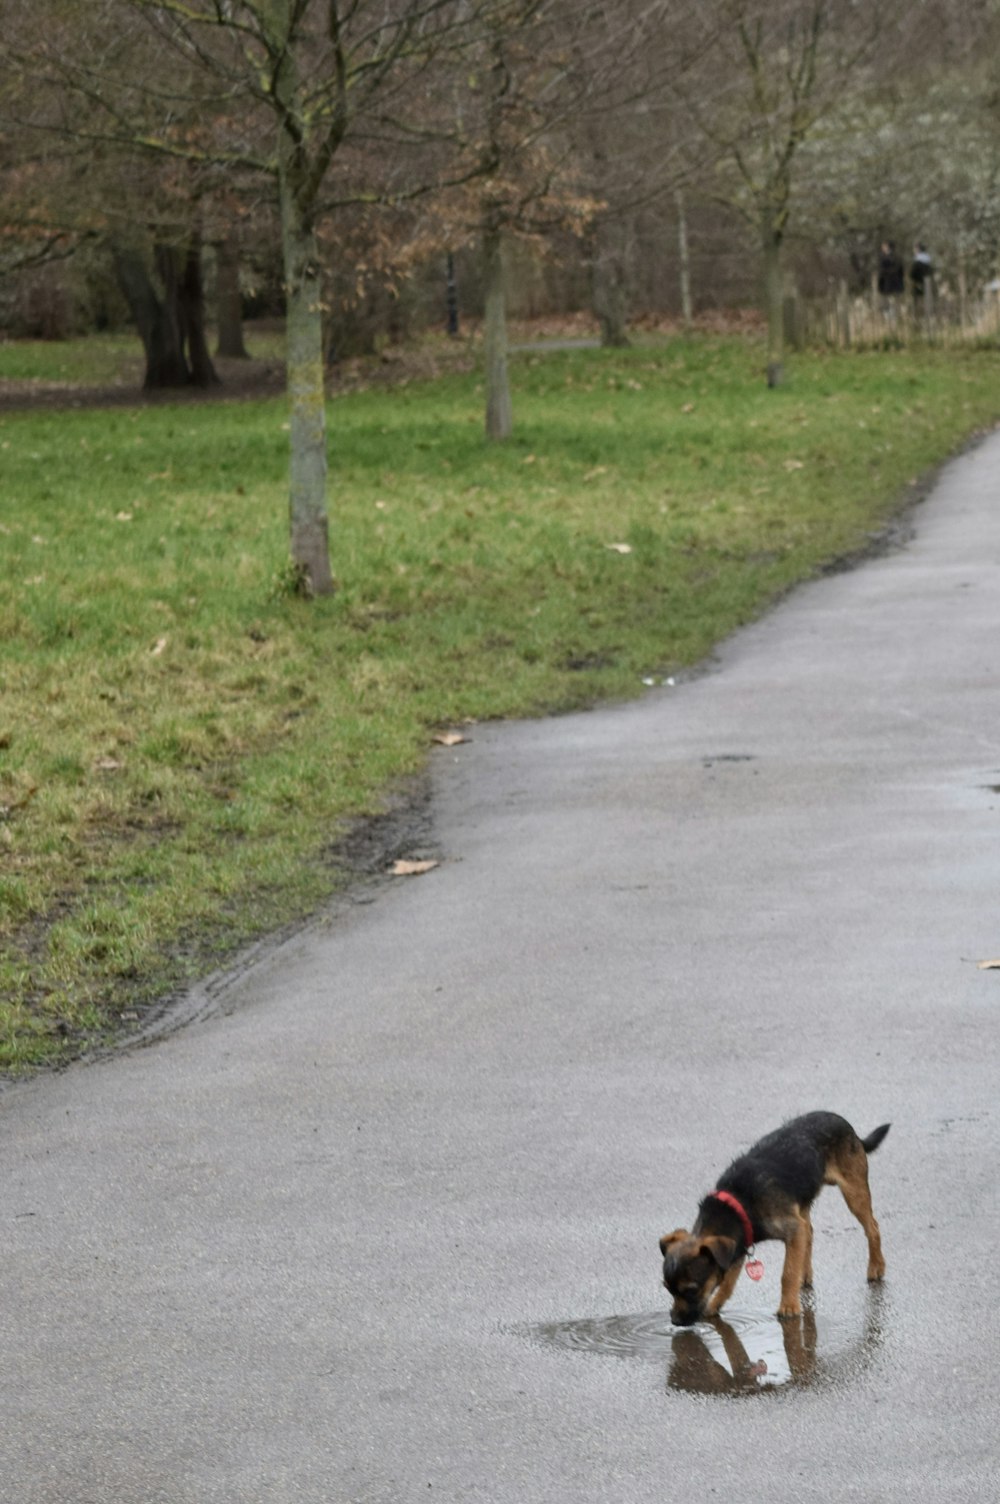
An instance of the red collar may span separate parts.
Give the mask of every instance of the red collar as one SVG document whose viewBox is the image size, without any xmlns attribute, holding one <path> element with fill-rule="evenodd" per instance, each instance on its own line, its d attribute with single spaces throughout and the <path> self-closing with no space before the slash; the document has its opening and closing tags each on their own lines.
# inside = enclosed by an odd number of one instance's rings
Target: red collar
<svg viewBox="0 0 1000 1504">
<path fill-rule="evenodd" d="M 714 1190 L 709 1194 L 713 1198 L 719 1200 L 736 1212 L 740 1219 L 743 1227 L 747 1250 L 751 1249 L 754 1243 L 753 1226 L 749 1216 L 740 1201 L 732 1194 L 724 1190 Z"/>
</svg>

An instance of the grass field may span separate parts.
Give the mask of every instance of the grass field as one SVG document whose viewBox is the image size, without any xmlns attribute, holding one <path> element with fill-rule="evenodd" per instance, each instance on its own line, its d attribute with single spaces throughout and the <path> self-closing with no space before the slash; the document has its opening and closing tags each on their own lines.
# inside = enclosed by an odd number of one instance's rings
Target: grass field
<svg viewBox="0 0 1000 1504">
<path fill-rule="evenodd" d="M 350 816 L 379 810 L 394 782 L 423 765 L 434 729 L 473 719 L 554 711 L 644 693 L 643 683 L 701 660 L 718 640 L 831 559 L 865 546 L 919 475 L 999 415 L 994 352 L 919 352 L 799 356 L 788 388 L 769 393 L 760 378 L 761 350 L 752 340 L 711 338 L 517 358 L 513 367 L 517 436 L 501 448 L 483 443 L 481 384 L 474 375 L 349 394 L 330 403 L 331 539 L 338 594 L 309 604 L 286 591 L 285 408 L 281 401 L 0 413 L 0 946 L 0 1067 L 10 1071 L 65 1057 L 140 1017 L 149 1004 L 253 936 L 315 910 L 342 879 L 325 855 Z M 0 346 L 0 379 L 9 374 L 18 347 Z"/>
</svg>

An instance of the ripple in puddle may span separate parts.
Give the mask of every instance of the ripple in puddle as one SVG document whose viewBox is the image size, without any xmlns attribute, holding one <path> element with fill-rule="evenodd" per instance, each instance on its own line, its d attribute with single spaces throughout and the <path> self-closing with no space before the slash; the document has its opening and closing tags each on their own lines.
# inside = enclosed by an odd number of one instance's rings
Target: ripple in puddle
<svg viewBox="0 0 1000 1504">
<path fill-rule="evenodd" d="M 801 1318 L 784 1322 L 757 1312 L 727 1309 L 725 1318 L 718 1317 L 687 1328 L 675 1328 L 664 1310 L 536 1325 L 520 1329 L 520 1333 L 544 1344 L 583 1353 L 665 1364 L 668 1388 L 703 1394 L 742 1394 L 774 1391 L 790 1385 L 803 1387 L 822 1382 L 843 1383 L 868 1369 L 881 1344 L 883 1325 L 882 1301 L 875 1295 L 869 1299 L 861 1327 L 827 1321 L 818 1326 L 815 1313 L 806 1309 Z"/>
</svg>

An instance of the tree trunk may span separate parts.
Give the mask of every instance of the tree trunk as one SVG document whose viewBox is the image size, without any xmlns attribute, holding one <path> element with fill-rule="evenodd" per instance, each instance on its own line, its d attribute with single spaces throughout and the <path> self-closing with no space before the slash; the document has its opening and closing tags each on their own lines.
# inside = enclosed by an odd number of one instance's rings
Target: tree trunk
<svg viewBox="0 0 1000 1504">
<path fill-rule="evenodd" d="M 113 254 L 117 278 L 137 327 L 146 355 L 144 390 L 171 389 L 193 385 L 208 386 L 219 382 L 208 352 L 204 332 L 204 313 L 201 286 L 200 249 L 196 240 L 185 249 L 163 244 L 154 247 L 153 260 L 160 291 L 155 287 L 146 258 L 135 246 L 115 245 Z"/>
<path fill-rule="evenodd" d="M 490 226 L 484 231 L 483 248 L 485 296 L 485 332 L 486 434 L 490 440 L 504 440 L 512 434 L 513 418 L 507 363 L 507 339 L 502 234 L 499 228 Z"/>
<path fill-rule="evenodd" d="M 682 318 L 685 331 L 690 332 L 693 320 L 693 310 L 690 271 L 690 255 L 685 197 L 682 189 L 674 191 L 677 214 L 678 251 L 680 291 Z"/>
<path fill-rule="evenodd" d="M 459 314 L 458 291 L 455 267 L 454 254 L 448 250 L 446 260 L 446 308 L 447 332 L 450 337 L 457 338 L 460 332 L 459 321 Z"/>
<path fill-rule="evenodd" d="M 287 380 L 290 409 L 290 553 L 303 593 L 311 596 L 331 593 L 335 587 L 330 568 L 326 498 L 327 461 L 321 288 L 317 249 L 311 221 L 300 206 L 285 169 L 280 184 L 284 270 L 286 293 Z"/>
<path fill-rule="evenodd" d="M 189 385 L 190 373 L 184 353 L 177 309 L 177 279 L 171 247 L 157 246 L 153 256 L 163 288 L 162 296 L 157 294 L 145 256 L 134 246 L 117 244 L 113 250 L 117 280 L 128 305 L 144 348 L 146 363 L 144 390 L 179 387 Z"/>
<path fill-rule="evenodd" d="M 621 348 L 630 345 L 627 333 L 627 304 L 625 262 L 625 233 L 620 220 L 604 219 L 597 224 L 594 236 L 592 270 L 592 295 L 594 311 L 600 323 L 602 347 Z"/>
<path fill-rule="evenodd" d="M 181 335 L 182 345 L 186 345 L 191 383 L 202 388 L 220 383 L 209 353 L 204 324 L 204 303 L 202 281 L 200 239 L 192 239 L 184 255 L 183 270 L 178 282 L 177 293 L 178 319 Z"/>
<path fill-rule="evenodd" d="M 763 239 L 765 305 L 768 329 L 767 350 L 767 385 L 772 388 L 780 386 L 784 379 L 784 293 L 781 254 L 782 236 L 772 225 L 765 225 Z"/>
<path fill-rule="evenodd" d="M 228 237 L 216 246 L 217 259 L 216 313 L 218 334 L 217 352 L 219 356 L 240 359 L 250 358 L 244 344 L 239 273 L 239 258 L 235 242 L 232 237 Z"/>
</svg>

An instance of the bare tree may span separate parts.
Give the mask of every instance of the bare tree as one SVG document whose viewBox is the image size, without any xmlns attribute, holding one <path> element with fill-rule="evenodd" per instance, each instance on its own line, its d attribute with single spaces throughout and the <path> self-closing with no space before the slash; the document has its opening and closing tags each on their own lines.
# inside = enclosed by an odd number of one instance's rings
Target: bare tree
<svg viewBox="0 0 1000 1504">
<path fill-rule="evenodd" d="M 290 407 L 290 552 L 301 591 L 314 596 L 332 591 L 326 496 L 327 448 L 323 374 L 321 259 L 317 239 L 319 221 L 339 205 L 377 201 L 401 189 L 398 170 L 401 150 L 410 140 L 407 112 L 425 106 L 422 82 L 434 58 L 455 47 L 497 0 L 95 0 L 85 9 L 48 3 L 24 7 L 17 63 L 45 77 L 61 102 L 71 96 L 86 101 L 87 119 L 48 122 L 48 128 L 117 148 L 274 183 L 280 215 L 287 317 L 287 364 Z M 140 69 L 121 67 L 122 38 L 146 57 Z M 51 9 L 56 26 L 39 26 L 39 8 Z M 10 57 L 14 45 L 8 36 L 1 45 Z"/>
<path fill-rule="evenodd" d="M 212 75 L 228 101 L 243 94 L 271 116 L 274 134 L 272 150 L 260 154 L 257 142 L 249 155 L 252 167 L 270 173 L 276 181 L 280 211 L 286 299 L 288 388 L 290 400 L 290 548 L 303 592 L 322 595 L 332 590 L 326 497 L 327 452 L 323 366 L 321 267 L 316 235 L 328 174 L 359 120 L 385 119 L 406 73 L 423 69 L 436 47 L 447 45 L 464 18 L 465 6 L 447 0 L 285 0 L 123 0 L 185 58 L 195 59 Z M 238 147 L 222 155 L 246 162 Z"/>
<path fill-rule="evenodd" d="M 692 120 L 715 149 L 720 166 L 709 191 L 744 217 L 757 237 L 763 265 L 764 303 L 768 325 L 767 382 L 779 386 L 784 374 L 784 310 L 783 251 L 793 211 L 801 149 L 871 62 L 879 45 L 887 45 L 903 7 L 895 0 L 860 7 L 847 0 L 711 0 L 699 12 L 702 23 L 714 33 L 702 67 L 681 81 L 678 92 Z"/>
<path fill-rule="evenodd" d="M 464 87 L 456 89 L 456 139 L 470 168 L 471 187 L 455 217 L 473 233 L 481 249 L 484 302 L 484 350 L 487 437 L 502 441 L 513 431 L 513 413 L 508 376 L 505 258 L 510 241 L 519 238 L 539 245 L 557 235 L 582 237 L 603 208 L 593 189 L 591 164 L 581 148 L 580 120 L 609 110 L 629 55 L 626 38 L 635 43 L 634 14 L 612 15 L 612 8 L 600 4 L 580 7 L 569 0 L 503 0 L 480 20 L 474 70 L 466 72 Z"/>
<path fill-rule="evenodd" d="M 480 17 L 468 65 L 452 79 L 452 137 L 461 161 L 467 164 L 468 187 L 455 198 L 451 211 L 462 238 L 479 243 L 484 301 L 485 428 L 490 440 L 505 440 L 513 430 L 513 412 L 508 374 L 505 268 L 506 243 L 512 235 L 539 237 L 558 224 L 581 222 L 588 208 L 574 191 L 572 168 L 553 138 L 566 103 L 559 95 L 566 73 L 553 23 L 555 0 L 502 0 Z"/>
</svg>

